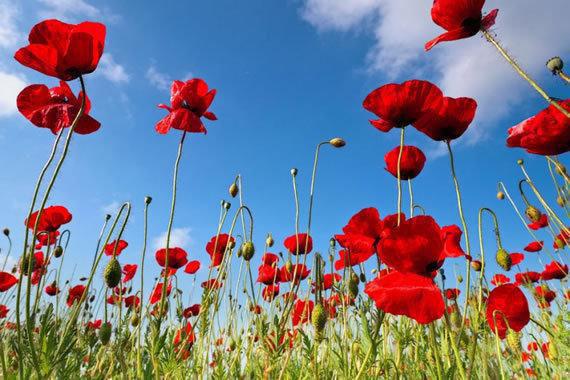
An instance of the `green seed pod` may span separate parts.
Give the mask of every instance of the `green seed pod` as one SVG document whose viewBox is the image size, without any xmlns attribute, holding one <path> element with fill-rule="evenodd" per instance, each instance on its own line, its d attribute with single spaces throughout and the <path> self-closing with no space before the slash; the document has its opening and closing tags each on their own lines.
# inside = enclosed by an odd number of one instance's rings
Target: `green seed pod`
<svg viewBox="0 0 570 380">
<path fill-rule="evenodd" d="M 244 260 L 249 261 L 254 256 L 255 250 L 253 242 L 249 241 L 245 241 L 240 248 L 241 251 L 243 256 Z"/>
<path fill-rule="evenodd" d="M 532 206 L 528 206 L 526 209 L 525 213 L 528 218 L 531 222 L 535 222 L 539 220 L 542 214 L 536 207 Z"/>
<path fill-rule="evenodd" d="M 497 193 L 497 198 L 498 200 L 502 200 L 506 197 L 505 196 L 504 192 L 500 191 L 498 192 Z"/>
<path fill-rule="evenodd" d="M 121 278 L 122 270 L 118 261 L 114 256 L 109 262 L 105 268 L 103 276 L 106 284 L 109 288 L 113 288 L 119 285 Z"/>
<path fill-rule="evenodd" d="M 328 318 L 328 314 L 326 310 L 321 303 L 317 303 L 314 308 L 311 316 L 311 320 L 312 324 L 315 329 L 317 341 L 320 341 L 322 338 L 322 331 L 323 333 Z"/>
<path fill-rule="evenodd" d="M 111 337 L 112 329 L 110 322 L 106 322 L 102 324 L 100 329 L 99 330 L 99 339 L 100 341 L 103 345 L 107 345 L 109 342 Z"/>
<path fill-rule="evenodd" d="M 349 296 L 353 299 L 354 299 L 358 296 L 359 290 L 359 279 L 356 273 L 352 272 L 350 276 L 350 278 L 348 282 L 348 288 Z"/>
<path fill-rule="evenodd" d="M 513 330 L 509 329 L 506 336 L 507 344 L 510 349 L 514 351 L 520 351 L 521 348 L 520 337 L 519 333 L 518 333 Z"/>
<path fill-rule="evenodd" d="M 228 190 L 229 193 L 232 198 L 235 198 L 239 192 L 239 189 L 236 183 L 235 182 L 231 184 Z"/>
<path fill-rule="evenodd" d="M 330 140 L 329 139 L 329 144 L 330 144 L 335 147 L 338 148 L 344 147 L 346 144 L 345 140 L 339 137 L 336 137 Z"/>
<path fill-rule="evenodd" d="M 285 263 L 285 267 L 287 271 L 287 272 L 291 273 L 293 268 L 293 264 L 292 264 L 291 260 L 287 260 L 286 265 Z"/>
<path fill-rule="evenodd" d="M 499 248 L 497 251 L 496 256 L 496 261 L 498 265 L 506 271 L 510 271 L 512 264 L 512 260 L 510 256 L 507 251 L 503 248 Z"/>
<path fill-rule="evenodd" d="M 551 58 L 547 61 L 546 66 L 550 72 L 551 71 L 555 75 L 559 73 L 563 69 L 564 65 L 563 60 L 559 57 L 555 57 Z"/>
<path fill-rule="evenodd" d="M 63 254 L 63 247 L 59 245 L 54 249 L 54 256 L 57 258 L 61 257 Z"/>
</svg>

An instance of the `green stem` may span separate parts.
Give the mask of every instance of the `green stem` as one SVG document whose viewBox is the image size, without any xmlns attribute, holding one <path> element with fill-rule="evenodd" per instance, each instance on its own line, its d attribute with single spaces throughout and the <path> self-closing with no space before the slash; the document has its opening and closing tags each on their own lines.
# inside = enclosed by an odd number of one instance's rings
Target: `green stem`
<svg viewBox="0 0 570 380">
<path fill-rule="evenodd" d="M 398 190 L 397 199 L 397 225 L 399 226 L 401 222 L 402 197 L 401 176 L 401 161 L 403 153 L 404 142 L 405 128 L 401 128 L 400 139 L 399 151 L 397 165 L 397 192 Z"/>
</svg>

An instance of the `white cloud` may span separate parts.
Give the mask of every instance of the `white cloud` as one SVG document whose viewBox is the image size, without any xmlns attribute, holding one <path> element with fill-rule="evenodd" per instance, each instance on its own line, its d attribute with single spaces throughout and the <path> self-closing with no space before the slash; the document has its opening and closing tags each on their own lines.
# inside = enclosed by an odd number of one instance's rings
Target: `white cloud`
<svg viewBox="0 0 570 380">
<path fill-rule="evenodd" d="M 118 201 L 114 201 L 109 204 L 103 206 L 101 209 L 104 214 L 107 214 L 112 215 L 116 214 L 121 206 L 121 205 Z"/>
<path fill-rule="evenodd" d="M 169 247 L 176 247 L 185 248 L 191 243 L 192 239 L 190 235 L 191 228 L 187 227 L 177 228 L 172 229 L 171 234 Z M 162 248 L 166 247 L 166 231 L 153 240 L 153 245 L 156 250 Z"/>
<path fill-rule="evenodd" d="M 130 79 L 130 75 L 126 71 L 124 67 L 116 62 L 113 57 L 110 53 L 104 53 L 101 58 L 98 70 L 105 78 L 114 83 L 128 83 Z"/>
<path fill-rule="evenodd" d="M 16 100 L 17 96 L 22 89 L 27 85 L 24 77 L 3 71 L 0 70 L 0 117 L 6 117 L 17 113 Z"/>
<path fill-rule="evenodd" d="M 469 39 L 440 44 L 427 54 L 423 49 L 425 43 L 444 31 L 431 21 L 430 10 L 433 1 L 401 0 L 306 0 L 301 12 L 303 18 L 320 30 L 360 30 L 364 28 L 374 36 L 374 41 L 365 60 L 370 74 L 381 72 L 391 80 L 404 80 L 415 76 L 424 77 L 430 73 L 448 96 L 471 96 L 479 102 L 479 109 L 474 125 L 469 131 L 468 144 L 481 140 L 497 122 L 525 99 L 536 96 L 533 91 L 480 35 Z M 521 65 L 534 77 L 546 76 L 545 61 L 552 56 L 568 54 L 570 50 L 565 38 L 570 32 L 570 25 L 567 21 L 565 12 L 559 11 L 567 8 L 567 0 L 546 0 L 539 3 L 533 0 L 503 1 L 491 0 L 485 5 L 484 13 L 499 7 L 497 22 L 493 30 L 504 45 L 514 54 Z"/>
<path fill-rule="evenodd" d="M 47 7 L 39 12 L 40 17 L 45 18 L 56 18 L 64 20 L 72 20 L 78 16 L 86 16 L 93 19 L 101 18 L 101 13 L 99 9 L 83 0 L 37 0 Z"/>
<path fill-rule="evenodd" d="M 5 48 L 11 48 L 17 45 L 19 41 L 24 39 L 24 35 L 18 29 L 16 21 L 20 13 L 19 8 L 9 1 L 5 0 L 0 0 L 0 47 Z"/>
<path fill-rule="evenodd" d="M 149 80 L 150 84 L 158 89 L 163 90 L 169 90 L 172 80 L 167 74 L 160 72 L 153 63 L 147 70 L 145 77 Z"/>
</svg>

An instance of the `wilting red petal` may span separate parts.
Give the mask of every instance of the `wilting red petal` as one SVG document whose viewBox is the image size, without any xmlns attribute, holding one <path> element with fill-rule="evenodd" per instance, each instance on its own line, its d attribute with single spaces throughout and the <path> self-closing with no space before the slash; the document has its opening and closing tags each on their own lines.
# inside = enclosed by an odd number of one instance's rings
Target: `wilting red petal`
<svg viewBox="0 0 570 380">
<path fill-rule="evenodd" d="M 548 226 L 548 216 L 545 214 L 541 214 L 540 218 L 536 221 L 528 224 L 528 227 L 533 230 L 538 230 L 542 228 L 544 228 Z"/>
<path fill-rule="evenodd" d="M 404 315 L 413 319 L 422 324 L 427 324 L 439 319 L 443 316 L 445 309 L 445 305 L 441 292 L 432 279 L 427 277 L 410 273 L 406 274 L 395 271 L 377 278 L 366 284 L 365 288 L 365 292 L 369 297 L 375 301 L 377 307 L 383 311 L 395 315 Z"/>
<path fill-rule="evenodd" d="M 494 333 L 496 330 L 500 338 L 504 340 L 508 328 L 518 332 L 529 322 L 530 316 L 527 299 L 524 294 L 519 288 L 512 284 L 504 284 L 493 289 L 490 293 L 487 300 L 487 305 L 486 316 L 489 327 Z"/>
<path fill-rule="evenodd" d="M 461 229 L 456 225 L 451 225 L 442 227 L 441 231 L 444 242 L 444 253 L 446 257 L 450 257 L 452 258 L 456 257 L 465 256 L 465 252 L 463 250 L 460 245 L 462 233 Z"/>
<path fill-rule="evenodd" d="M 418 176 L 424 167 L 426 160 L 424 153 L 418 148 L 414 146 L 402 146 L 402 153 L 400 163 L 400 178 L 403 180 L 407 180 L 412 179 Z M 398 146 L 387 153 L 384 158 L 386 165 L 386 170 L 396 178 L 398 178 L 398 159 L 400 155 L 400 147 Z"/>
</svg>

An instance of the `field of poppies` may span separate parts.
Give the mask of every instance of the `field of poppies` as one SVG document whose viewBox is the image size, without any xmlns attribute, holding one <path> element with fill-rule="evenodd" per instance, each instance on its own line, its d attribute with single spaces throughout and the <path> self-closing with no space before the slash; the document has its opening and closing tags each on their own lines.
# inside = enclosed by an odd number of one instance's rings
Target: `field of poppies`
<svg viewBox="0 0 570 380">
<path fill-rule="evenodd" d="M 362 102 L 380 136 L 391 133 L 400 135 L 400 144 L 384 155 L 386 170 L 394 179 L 398 199 L 392 210 L 358 209 L 340 231 L 330 231 L 330 242 L 323 246 L 310 236 L 320 149 L 342 149 L 346 143 L 340 136 L 316 144 L 309 194 L 297 192 L 297 168 L 290 171 L 297 215 L 290 231 L 273 232 L 262 241 L 253 241 L 254 213 L 242 192 L 242 178 L 238 174 L 221 206 L 218 228 L 203 245 L 210 258 L 208 263 L 171 244 L 176 211 L 177 190 L 180 165 L 193 165 L 182 158 L 187 133 L 205 133 L 207 124 L 215 122 L 215 91 L 201 78 L 172 82 L 170 103 L 158 105 L 166 115 L 154 125 L 158 134 L 177 134 L 180 144 L 172 147 L 173 171 L 172 192 L 165 247 L 151 253 L 147 247 L 147 225 L 151 196 L 144 199 L 144 237 L 137 263 L 122 262 L 121 253 L 130 244 L 122 238 L 131 216 L 131 202 L 124 203 L 115 215 L 107 215 L 92 256 L 81 270 L 83 277 L 69 280 L 63 277 L 69 239 L 72 214 L 64 205 L 48 203 L 71 145 L 80 145 L 73 134 L 95 134 L 101 125 L 90 113 L 91 105 L 83 77 L 96 71 L 105 46 L 106 26 L 96 22 L 71 24 L 49 19 L 36 24 L 29 33 L 29 44 L 16 51 L 14 58 L 25 67 L 60 80 L 58 87 L 30 84 L 15 99 L 19 112 L 33 126 L 50 130 L 54 145 L 30 191 L 31 197 L 23 241 L 12 241 L 12 230 L 5 228 L 2 250 L 18 260 L 13 269 L 4 261 L 0 275 L 0 361 L 2 378 L 40 379 L 117 378 L 192 378 L 341 379 L 394 378 L 474 379 L 570 378 L 570 292 L 567 288 L 570 207 L 568 203 L 570 178 L 561 160 L 570 149 L 570 101 L 548 95 L 501 45 L 493 29 L 499 10 L 483 11 L 485 0 L 434 0 L 431 17 L 445 32 L 425 44 L 426 55 L 439 44 L 482 35 L 542 99 L 546 108 L 508 130 L 507 149 L 519 149 L 527 160 L 542 160 L 550 180 L 537 184 L 521 159 L 513 163 L 521 178 L 517 190 L 498 183 L 497 199 L 509 205 L 528 233 L 528 240 L 518 242 L 521 253 L 509 251 L 502 244 L 499 222 L 492 208 L 479 208 L 477 221 L 467 221 L 463 210 L 474 206 L 463 203 L 453 148 L 477 116 L 476 99 L 447 97 L 433 82 L 412 79 L 401 83 L 380 84 Z M 456 201 L 443 206 L 457 209 L 457 225 L 442 226 L 413 199 L 412 180 L 421 173 L 427 158 L 419 148 L 406 144 L 406 131 L 411 128 L 446 146 Z M 545 67 L 562 81 L 570 83 L 561 58 L 551 58 Z M 451 274 L 442 268 L 447 259 L 460 263 L 464 272 Z M 300 198 L 308 199 L 307 220 L 300 218 Z M 537 255 L 540 266 L 529 268 L 524 255 Z M 178 284 L 181 277 L 191 278 L 195 286 L 190 289 Z M 496 242 L 494 251 L 485 251 L 486 242 Z M 486 266 L 493 260 L 501 271 L 492 271 Z M 76 95 L 68 82 L 82 89 Z M 196 283 L 198 272 L 207 279 Z"/>
</svg>

